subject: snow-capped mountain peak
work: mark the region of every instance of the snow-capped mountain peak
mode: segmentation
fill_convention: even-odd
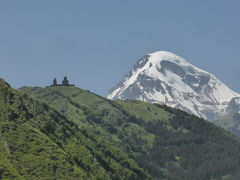
[[[140,59],[133,68],[123,79],[117,86],[112,89],[107,97],[110,99],[136,99],[156,103],[162,103],[178,108],[205,118],[211,119],[225,113],[228,102],[233,98],[240,97],[240,95],[234,92],[230,89],[213,75],[201,69],[194,66],[184,59],[170,52],[164,51],[159,51],[146,55]]]

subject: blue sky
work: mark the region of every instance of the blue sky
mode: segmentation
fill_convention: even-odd
[[[20,0],[0,0],[0,76],[9,82],[15,89],[25,85],[32,86],[45,86],[51,83],[54,76],[60,81],[64,75],[69,76],[70,81],[80,87],[101,95],[106,95],[108,90],[120,80],[141,57],[145,54],[160,50],[170,51],[187,59],[190,63],[214,74],[227,85],[235,91],[240,92],[240,20],[240,0],[100,0]]]

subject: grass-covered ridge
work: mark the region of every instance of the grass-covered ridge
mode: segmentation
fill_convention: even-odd
[[[86,131],[81,131],[78,125],[67,119],[64,115],[45,104],[32,99],[25,95],[12,89],[2,80],[0,80],[0,152],[0,179],[145,179],[148,177],[141,168],[139,168],[135,161],[127,157],[127,154],[123,152],[117,147],[110,144],[97,136],[94,136]]]
[[[129,168],[144,179],[148,178],[153,179],[212,179],[219,178],[230,179],[239,178],[240,166],[240,157],[239,153],[240,147],[239,139],[222,129],[204,120],[181,111],[161,105],[145,103],[140,101],[129,100],[125,101],[112,101],[76,87],[50,87],[46,88],[30,87],[25,87],[19,90],[32,98],[41,102],[45,103],[56,110],[67,118],[70,122],[74,123],[85,136],[93,140],[92,146],[94,147],[97,143],[108,145],[113,153],[107,153],[110,157],[114,154],[123,153],[126,159],[130,158],[133,164],[132,167],[139,167],[142,169]],[[125,162],[123,167],[130,167]],[[76,157],[82,158],[80,152]],[[72,147],[73,151],[77,147]],[[118,158],[117,162],[121,162]],[[116,148],[117,151],[112,150]]]

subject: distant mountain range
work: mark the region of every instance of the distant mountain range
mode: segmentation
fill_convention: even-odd
[[[228,114],[224,116],[217,118],[211,121],[213,122],[213,123],[224,128],[230,132],[238,136],[240,136],[240,113],[232,113]]]
[[[123,100],[126,99],[130,99],[141,100],[147,102],[165,104],[169,106],[183,110],[187,112],[210,120],[231,113],[240,112],[240,94],[237,93],[228,88],[224,83],[217,79],[214,75],[194,66],[182,58],[170,52],[162,51],[157,52],[146,55],[137,62],[129,73],[125,75],[123,79],[114,87],[110,91],[107,98],[114,100],[119,99]]]

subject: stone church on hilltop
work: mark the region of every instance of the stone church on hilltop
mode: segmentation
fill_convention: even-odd
[[[69,79],[68,81],[67,77],[66,75],[62,81],[62,84],[58,84],[57,81],[57,80],[58,79],[54,78],[53,83],[51,86],[76,86],[73,84],[69,84]]]

